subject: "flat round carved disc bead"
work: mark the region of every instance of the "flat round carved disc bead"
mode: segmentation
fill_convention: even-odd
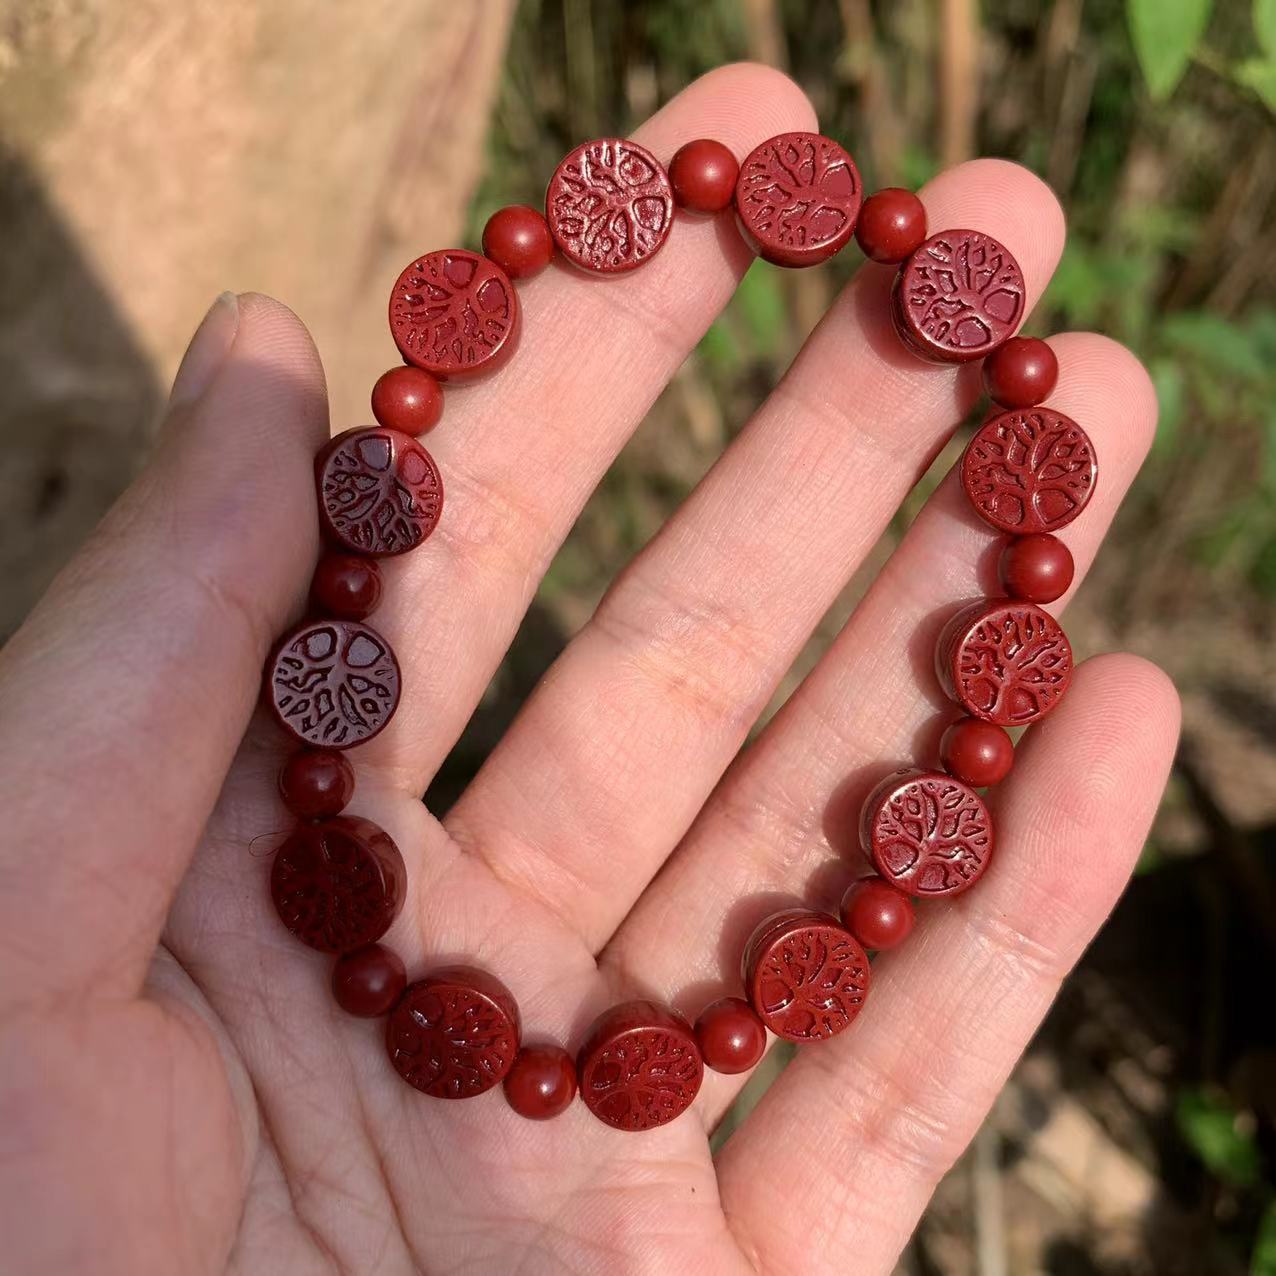
[[[551,178],[546,192],[546,219],[555,242],[566,259],[586,271],[609,274],[630,271],[644,264],[660,250],[669,235],[673,218],[673,190],[666,170],[645,147],[626,139],[603,138],[580,144],[561,161]]]
[[[444,381],[463,380],[496,370],[508,360],[517,345],[520,311],[516,290],[507,275],[494,262],[479,254],[458,248],[426,253],[404,269],[395,284],[389,303],[389,320],[392,336],[405,361]]]
[[[374,823],[361,817],[341,816],[299,826],[274,856],[270,880],[271,897],[283,924],[302,942],[319,951],[342,954],[375,942],[387,931],[403,905],[407,876],[400,852],[390,836]]]
[[[398,707],[401,682],[399,665],[387,641],[367,624],[352,621],[324,620],[305,622],[283,635],[267,663],[265,686],[267,700],[277,719],[290,732],[306,744],[333,749],[349,748],[374,737],[385,727]]]
[[[862,181],[853,159],[836,141],[815,133],[793,132],[778,135],[760,144],[742,162],[736,186],[736,209],[742,233],[758,254],[774,264],[789,267],[810,267],[831,258],[852,239],[862,198]]]
[[[478,1096],[501,1082],[512,1067],[520,1046],[521,1024],[517,1004],[505,985],[487,972],[464,965],[440,969],[409,985],[388,1019],[386,1041],[388,1056],[401,1077],[413,1087],[435,1098],[460,1099]]]
[[[969,442],[961,463],[961,479],[965,492],[979,515],[994,528],[1018,535],[1055,532],[1075,519],[1089,502],[1097,482],[1097,460],[1094,448],[1085,431],[1072,419],[1047,407],[1001,412],[983,424]]]
[[[641,1131],[662,1125],[678,1117],[694,1101],[703,1080],[703,1062],[690,1024],[671,1007],[648,1001],[638,1000],[620,1004],[606,1011],[594,1022],[578,1055],[578,1072],[581,1098],[598,1119],[618,1130]]]
[[[802,909],[789,909],[773,915],[758,925],[745,948],[742,965],[746,994],[754,1010],[771,1031],[788,1040],[801,1043],[830,1038],[847,1028],[858,1014],[868,994],[870,981],[869,961],[864,950],[847,929],[830,916]]]
[[[862,844],[879,875],[905,894],[924,896],[954,895],[971,888],[986,869],[994,847],[993,828],[987,808],[975,790],[946,774],[904,769],[889,776],[871,791],[861,811],[860,835]]]
[[[961,610],[942,630],[936,646],[935,669],[943,691],[971,716],[1004,727],[1025,726],[1045,716],[1060,702],[1070,683],[1074,658],[1069,641],[1056,620],[1035,604],[1002,599],[981,601]]]
[[[443,488],[440,473],[430,454],[414,438],[397,430],[380,426],[349,430],[333,439],[316,459],[316,478],[321,527],[330,540],[352,552],[378,557],[399,555],[415,548],[433,532],[443,509]]]
[[[1025,283],[1020,267],[1008,249],[990,236],[977,231],[961,229],[941,232],[928,238],[902,265],[892,289],[892,315],[897,333],[908,348],[923,359],[936,362],[968,362],[990,354],[1012,336],[1025,311]]]

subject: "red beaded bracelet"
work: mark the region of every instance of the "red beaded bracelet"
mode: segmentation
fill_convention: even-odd
[[[483,232],[483,255],[460,249],[428,252],[405,268],[391,291],[388,323],[405,364],[382,374],[371,393],[375,426],[349,430],[330,441],[315,462],[324,551],[310,587],[313,614],[279,639],[266,669],[266,696],[279,722],[303,746],[282,766],[278,791],[300,823],[273,858],[269,890],[282,923],[303,943],[336,957],[331,986],[338,1005],[355,1016],[387,1016],[386,1049],[407,1084],[435,1098],[469,1098],[502,1083],[513,1110],[533,1120],[557,1116],[580,1094],[595,1117],[618,1130],[643,1130],[671,1121],[693,1103],[706,1067],[732,1075],[757,1065],[772,1034],[803,1044],[835,1036],[859,1015],[870,989],[870,953],[900,944],[914,928],[914,897],[950,896],[971,888],[987,868],[995,846],[992,822],[979,790],[1007,777],[1015,751],[1005,728],[1033,723],[1055,708],[1071,681],[1072,652],[1061,627],[1040,605],[1060,598],[1073,580],[1072,556],[1054,534],[1079,514],[1093,493],[1097,471],[1093,446],[1079,425],[1043,404],[1058,377],[1055,356],[1043,341],[1011,336],[1025,315],[1025,281],[1010,251],[982,231],[956,228],[927,237],[925,208],[912,192],[886,188],[863,202],[860,176],[850,155],[836,141],[811,133],[786,133],[760,144],[740,163],[714,139],[690,140],[667,168],[638,143],[609,137],[580,145],[559,164],[548,185],[544,214],[520,205],[495,212]],[[855,236],[868,259],[899,266],[891,293],[893,325],[906,348],[930,362],[985,361],[984,382],[999,411],[978,428],[960,464],[961,482],[978,515],[1007,536],[999,563],[1004,596],[964,605],[939,635],[934,666],[942,688],[965,712],[942,735],[938,770],[902,770],[884,778],[863,803],[860,840],[874,871],[847,889],[839,918],[798,908],[765,918],[746,944],[740,970],[746,999],[727,995],[706,1007],[693,1027],[673,1008],[645,1000],[617,1005],[596,1019],[576,1057],[554,1045],[522,1045],[519,1006],[493,974],[460,964],[435,969],[409,985],[402,959],[380,943],[406,898],[406,866],[392,839],[368,819],[342,814],[354,795],[354,773],[343,752],[383,731],[400,701],[400,669],[388,640],[365,622],[382,595],[378,558],[412,551],[434,531],[444,506],[442,475],[416,436],[435,427],[443,407],[442,382],[464,380],[498,369],[516,350],[521,313],[513,280],[535,275],[558,253],[583,271],[617,275],[639,268],[660,250],[673,228],[675,206],[695,215],[733,210],[742,236],[769,262],[800,268],[827,260]]]

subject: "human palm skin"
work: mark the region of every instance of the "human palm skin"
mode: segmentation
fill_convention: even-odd
[[[707,1138],[744,1079],[709,1074],[696,1105],[674,1123],[639,1136],[606,1129],[579,1103],[550,1123],[520,1120],[495,1093],[460,1104],[428,1100],[400,1082],[386,1060],[379,1024],[345,1018],[330,1000],[327,962],[284,932],[267,901],[269,851],[289,822],[273,787],[286,742],[254,712],[270,639],[298,612],[317,550],[311,458],[328,433],[322,372],[305,330],[281,304],[250,295],[215,306],[186,358],[153,462],[0,657],[0,1227],[7,1271],[27,1276],[204,1273],[888,1273],[937,1181],[969,1140],[1066,973],[1109,910],[1133,865],[1166,775],[1177,729],[1177,701],[1163,674],[1135,658],[1110,654],[1081,664],[1064,704],[1023,739],[1014,773],[991,797],[999,850],[976,890],[924,908],[911,942],[875,963],[872,994],[853,1029],[801,1053],[714,1159]],[[864,266],[714,469],[624,574],[549,672],[462,798],[440,821],[418,800],[490,681],[557,546],[609,463],[737,283],[750,260],[729,219],[681,219],[663,252],[633,276],[604,284],[555,268],[520,289],[526,327],[517,358],[487,382],[453,397],[429,445],[449,485],[445,516],[427,545],[386,565],[387,595],[373,622],[395,643],[406,687],[397,718],[353,757],[359,780],[353,808],[390,831],[409,866],[407,906],[386,939],[415,971],[460,956],[501,976],[519,1000],[527,1036],[576,1044],[596,1012],[634,994],[668,998],[689,1014],[738,985],[738,952],[757,918],[795,897],[826,906],[854,874],[855,806],[886,769],[933,753],[945,715],[926,649],[957,602],[992,591],[993,540],[950,478],[937,490],[821,661],[743,754],[740,747],[802,645],[977,392],[976,374],[916,362],[890,334],[888,269]],[[1156,409],[1147,378],[1130,354],[1093,333],[1054,338],[1062,371],[1052,404],[1086,425],[1104,466],[1093,501],[1066,535],[1082,575],[1150,441]],[[1062,250],[1063,220],[1050,192],[1014,165],[981,160],[940,175],[923,193],[932,226],[977,226],[1007,244],[1037,298]],[[694,136],[719,136],[739,155],[770,134],[816,125],[802,92],[773,70],[737,65],[696,82],[637,134],[660,157]]]

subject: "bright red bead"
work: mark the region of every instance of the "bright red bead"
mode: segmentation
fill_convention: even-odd
[[[907,939],[914,926],[914,909],[910,899],[879,877],[863,877],[848,888],[841,905],[841,917],[844,925],[864,948],[873,951],[891,949]]]
[[[443,405],[442,389],[437,379],[422,368],[406,365],[388,370],[380,376],[374,385],[371,396],[371,406],[374,417],[380,425],[411,435],[418,435],[431,430],[440,418]]]
[[[676,152],[669,166],[669,175],[675,201],[680,207],[694,212],[715,213],[728,207],[732,201],[739,172],[739,164],[732,152],[720,142],[710,139],[696,139],[685,144]]]
[[[1041,533],[1011,538],[1003,549],[999,562],[999,578],[1009,597],[1038,604],[1053,602],[1062,596],[1071,585],[1074,575],[1074,560],[1066,545],[1051,534]]]
[[[348,1013],[359,1017],[372,1018],[388,1013],[397,1002],[406,987],[406,973],[403,961],[396,953],[383,945],[374,943],[341,956],[334,965],[332,977],[332,991],[337,1004]]]
[[[382,576],[375,560],[354,555],[329,553],[320,558],[312,579],[310,595],[313,605],[323,614],[344,620],[363,620],[378,606],[382,592]]]
[[[767,1041],[766,1029],[755,1011],[741,998],[727,997],[714,1002],[703,1010],[695,1024],[696,1039],[706,1066],[722,1074],[737,1074],[753,1068],[765,1053]]]
[[[521,1048],[503,1082],[506,1097],[512,1109],[523,1117],[534,1120],[545,1120],[558,1116],[569,1107],[577,1092],[576,1066],[570,1055],[558,1046],[540,1045]]]
[[[524,205],[511,205],[497,210],[486,223],[482,237],[483,253],[497,264],[511,279],[530,278],[542,270],[551,262],[554,250],[553,239],[544,216],[535,209]]]
[[[980,788],[998,784],[1009,774],[1014,762],[1014,748],[1010,737],[1001,726],[965,716],[951,724],[942,735],[939,749],[941,765],[952,776],[970,786]]]
[[[854,234],[861,249],[872,261],[891,264],[899,263],[913,253],[926,239],[927,215],[922,201],[909,190],[891,187],[878,191],[868,198],[861,208]]]
[[[1008,341],[987,358],[983,367],[984,384],[992,399],[1005,408],[1025,408],[1041,404],[1054,389],[1058,374],[1058,360],[1049,344],[1040,339],[1016,337]]]
[[[325,818],[339,814],[349,803],[356,788],[353,767],[342,753],[327,749],[305,749],[291,755],[281,769],[278,782],[281,798],[292,813],[303,819]]]

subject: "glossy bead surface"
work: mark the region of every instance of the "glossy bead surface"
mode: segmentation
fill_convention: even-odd
[[[723,143],[710,139],[696,139],[685,144],[674,155],[669,166],[669,175],[674,197],[678,206],[693,212],[716,213],[730,206],[733,198],[740,167],[733,153]]]
[[[374,943],[345,954],[335,962],[332,977],[332,991],[337,1004],[348,1013],[357,1017],[374,1018],[388,1013],[398,1001],[406,986],[406,973],[403,961],[394,951],[380,944]]]
[[[853,883],[844,894],[840,911],[843,924],[867,951],[881,951],[895,947],[908,938],[914,926],[914,909],[909,897],[879,877],[864,877]]]
[[[636,1000],[620,1004],[602,1013],[591,1027],[578,1055],[577,1066],[581,1097],[595,1117],[617,1130],[640,1131],[660,1126],[678,1117],[695,1099],[703,1079],[703,1064],[691,1025],[671,1007],[650,1001]]]
[[[339,814],[349,803],[355,791],[355,778],[353,767],[342,753],[327,749],[305,749],[292,754],[285,762],[279,774],[278,785],[281,798],[292,813],[303,819],[327,818]]]
[[[695,1035],[705,1065],[717,1072],[730,1075],[748,1071],[760,1061],[766,1051],[767,1039],[765,1027],[753,1008],[741,998],[727,997],[714,1002],[702,1011],[695,1024]]]
[[[1048,343],[1037,338],[1013,337],[987,358],[983,368],[984,385],[992,399],[1005,408],[1026,408],[1042,403],[1054,389],[1058,375],[1057,357]]]
[[[546,218],[556,246],[568,261],[588,272],[610,274],[628,272],[646,263],[662,248],[670,232],[673,216],[673,194],[668,175],[654,155],[638,144],[627,139],[605,138],[582,143],[563,159],[553,173],[546,192]]]
[[[742,234],[761,258],[784,267],[808,267],[829,259],[849,242],[854,232],[862,198],[862,181],[853,159],[837,142],[816,133],[794,132],[778,135],[760,144],[742,161],[735,191],[736,210]]]
[[[892,187],[877,191],[864,202],[857,221],[855,235],[860,248],[868,258],[878,263],[896,264],[911,255],[926,239],[927,219],[925,207],[915,194],[905,189]]]
[[[576,1066],[570,1055],[558,1046],[540,1045],[521,1048],[503,1082],[506,1097],[512,1109],[523,1117],[534,1120],[545,1120],[558,1116],[569,1107],[577,1092]]]
[[[468,966],[451,966],[436,971],[407,987],[387,1022],[386,1047],[393,1066],[408,1084],[432,1097],[452,1099],[475,1097],[500,1083],[510,1071],[519,1049],[521,1028],[517,1004],[507,988],[490,973]]]
[[[386,639],[365,623],[339,620],[308,621],[287,632],[276,646],[267,664],[265,687],[267,703],[282,726],[304,744],[333,749],[346,749],[374,737],[389,723],[398,706],[401,687],[399,664]]]
[[[1001,726],[970,717],[964,717],[951,724],[941,738],[939,751],[941,765],[953,777],[972,787],[981,788],[999,784],[1009,773],[1014,763],[1014,747],[1010,737]]]
[[[1035,604],[1002,599],[977,602],[959,611],[942,630],[936,645],[935,668],[942,689],[971,716],[1005,727],[1025,726],[1043,717],[1059,704],[1070,683],[1074,658],[1067,638],[1057,621]]]
[[[516,349],[521,313],[516,291],[507,274],[489,258],[460,248],[427,253],[404,268],[394,286],[388,306],[391,334],[404,360],[443,381],[465,380],[496,370],[506,363]]]
[[[741,967],[748,1001],[768,1029],[787,1040],[803,1043],[835,1036],[853,1023],[869,992],[870,975],[868,959],[862,947],[844,927],[832,917],[803,909],[788,909],[768,917],[754,931],[745,948]]]
[[[525,205],[510,205],[496,211],[487,221],[482,236],[483,253],[492,260],[512,279],[528,278],[542,271],[552,260],[554,244],[547,222],[541,212]]]
[[[316,457],[316,479],[321,529],[329,541],[348,552],[380,557],[409,553],[431,535],[441,516],[444,496],[441,475],[428,451],[412,436],[386,426],[351,429],[335,437]]]
[[[1004,547],[999,562],[999,576],[1002,586],[1011,598],[1040,604],[1052,602],[1061,597],[1071,585],[1074,575],[1074,560],[1066,545],[1050,534],[1040,533],[1010,538]]]
[[[1022,272],[1008,248],[980,231],[956,229],[933,234],[902,263],[892,290],[892,316],[897,334],[905,346],[924,360],[943,363],[966,362],[987,356],[1009,339],[1025,313],[1026,289]]]
[[[340,815],[332,819],[300,825],[274,855],[270,880],[271,897],[281,921],[295,936],[310,947],[327,953],[345,953],[375,942],[387,931],[403,905],[407,877],[401,854],[390,836],[370,820]]]
[[[363,620],[376,608],[382,595],[382,579],[379,567],[374,559],[355,555],[326,553],[319,559],[311,584],[310,595],[313,606],[326,616],[349,620]]]
[[[943,773],[902,769],[885,778],[868,796],[861,811],[860,830],[861,844],[879,875],[905,894],[924,896],[954,895],[971,888],[986,869],[994,847],[993,829],[987,808],[974,789]]]
[[[442,389],[437,379],[420,367],[404,365],[384,372],[375,383],[371,395],[371,409],[378,424],[411,435],[418,435],[431,430],[440,418],[443,406]]]

